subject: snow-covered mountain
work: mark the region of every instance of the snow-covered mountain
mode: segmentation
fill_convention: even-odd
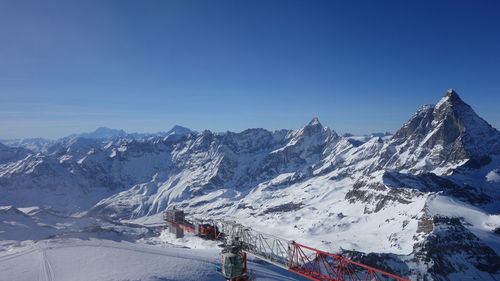
[[[436,105],[424,105],[395,135],[374,135],[370,137],[339,136],[336,132],[322,125],[316,118],[300,129],[271,131],[263,129],[251,129],[238,133],[195,132],[178,126],[166,133],[137,138],[118,135],[102,138],[77,137],[59,140],[41,153],[35,154],[19,148],[0,146],[0,205],[11,205],[19,208],[37,206],[68,214],[85,212],[89,216],[119,220],[158,215],[171,204],[201,217],[229,217],[260,230],[305,243],[328,251],[349,253],[363,261],[416,280],[461,280],[472,275],[479,280],[495,280],[500,278],[500,240],[498,236],[500,224],[500,133],[477,115],[452,89]]]
[[[0,144],[3,144],[11,147],[15,147],[27,149],[35,153],[41,152],[43,153],[47,152],[48,147],[49,147],[55,143],[55,141],[42,138],[29,138],[25,139],[20,139],[4,140],[0,140]]]
[[[105,127],[100,127],[95,130],[95,131],[87,133],[75,134],[66,137],[67,139],[78,138],[103,139],[106,139],[118,137],[124,137],[128,134],[123,130],[112,129]]]
[[[10,147],[0,143],[0,163],[4,163],[13,162],[24,158],[30,154],[30,151],[23,148],[14,147]]]
[[[76,138],[102,139],[116,139],[120,138],[135,139],[141,139],[156,136],[163,136],[174,135],[181,136],[189,134],[196,134],[197,132],[182,126],[176,125],[166,132],[148,133],[128,133],[123,130],[116,129],[112,129],[105,127],[98,127],[95,131],[86,133],[75,134],[62,138],[64,140],[68,140]]]
[[[181,137],[188,134],[196,134],[198,132],[182,126],[176,125],[166,132],[148,133],[128,133],[123,130],[113,129],[105,127],[100,127],[93,131],[79,134],[74,134],[55,140],[40,138],[14,139],[0,140],[0,143],[12,147],[23,148],[31,151],[35,153],[42,153],[46,154],[49,153],[60,147],[60,143],[69,142],[73,140],[82,138],[102,140],[104,141],[112,139],[144,139],[157,136],[162,136]]]
[[[451,173],[453,168],[462,165],[467,161],[471,161],[470,165],[484,165],[490,161],[489,154],[498,154],[500,150],[500,133],[474,112],[470,106],[463,102],[455,91],[450,89],[436,105],[426,105],[420,108],[417,112],[394,136],[379,163],[380,168],[393,169],[415,173],[432,172],[439,174]]]

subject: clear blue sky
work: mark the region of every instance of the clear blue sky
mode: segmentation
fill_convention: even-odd
[[[133,132],[157,132],[179,124],[196,130],[239,131],[252,127],[273,129],[301,127],[317,115],[323,124],[339,132],[365,133],[398,130],[421,104],[436,103],[448,88],[453,88],[484,118],[496,128],[500,128],[500,1],[459,1],[322,1],[264,0],[192,1],[188,0],[168,1],[46,1],[0,0],[0,138],[39,137],[53,138],[106,126]]]

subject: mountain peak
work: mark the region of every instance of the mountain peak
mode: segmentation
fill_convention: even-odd
[[[314,126],[319,125],[321,125],[320,121],[319,121],[318,117],[314,117],[309,123],[308,125]]]
[[[124,134],[125,132],[124,130],[118,129],[113,129],[106,127],[99,127],[94,131],[89,133],[92,134]]]
[[[457,92],[451,88],[447,90],[444,97],[449,99],[453,102],[457,102],[458,101],[463,102]]]
[[[458,94],[454,89],[451,88],[446,91],[444,96],[435,106],[439,108],[442,104],[449,102],[447,103],[456,104],[464,104],[463,100],[462,100]]]
[[[445,94],[445,97],[447,97],[456,96],[454,95],[458,96],[458,94],[454,91],[455,90],[451,88],[447,90]]]
[[[197,132],[190,129],[189,128],[178,125],[174,125],[172,129],[167,132],[167,134],[185,135],[190,134],[196,134]]]
[[[123,130],[107,128],[108,127],[98,127],[97,129],[91,132],[77,134],[73,134],[63,138],[63,139],[80,138],[99,139],[103,139],[115,137],[122,137],[126,135],[127,133]]]
[[[431,154],[434,156],[427,162],[433,164],[428,167],[435,167],[459,163],[461,161],[474,158],[480,159],[491,154],[497,154],[500,149],[500,133],[475,113],[473,109],[463,101],[453,89],[449,89],[444,96],[435,106],[429,105],[423,106],[413,116],[393,137],[392,142],[397,145],[412,153],[419,151],[422,156],[418,161],[423,160],[424,155]],[[416,163],[412,160],[405,160],[408,167]],[[421,153],[425,151],[428,153]]]

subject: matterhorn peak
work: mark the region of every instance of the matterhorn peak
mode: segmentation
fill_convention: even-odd
[[[449,165],[454,165],[468,159],[480,159],[491,154],[497,154],[500,149],[500,133],[484,120],[476,114],[472,108],[462,100],[459,96],[453,89],[449,89],[441,100],[434,106],[425,106],[418,110],[416,114],[393,136],[392,142],[397,145],[412,153],[420,151],[428,151],[426,152],[434,158],[428,158],[430,163],[435,167]],[[407,168],[416,163],[412,160],[406,162]]]
[[[458,94],[454,89],[450,88],[445,93],[444,97],[436,104],[436,108],[440,108],[443,104],[450,103],[453,105],[454,104],[465,104]]]
[[[451,88],[447,90],[445,94],[445,97],[450,99],[452,101],[462,101],[457,92],[455,91]]]
[[[455,89],[451,88],[447,90],[445,94],[445,96],[449,96],[456,95],[458,94],[453,90]]]
[[[308,125],[313,126],[320,125],[321,127],[321,124],[318,118],[319,117],[314,117],[309,123]]]

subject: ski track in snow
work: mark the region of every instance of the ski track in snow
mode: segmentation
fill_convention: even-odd
[[[125,245],[118,242],[116,246],[112,245],[108,245],[108,242],[100,241],[84,242],[86,241],[78,241],[79,244],[58,245],[50,245],[46,242],[40,242],[30,247],[35,247],[30,249],[11,254],[0,256],[0,264],[7,261],[18,258],[38,252],[37,259],[39,268],[37,281],[56,281],[56,272],[48,256],[47,252],[49,251],[53,252],[59,250],[73,248],[93,248],[102,249],[104,248],[145,254],[156,255],[184,260],[187,263],[195,261],[200,264],[205,264],[208,268],[212,268],[215,264],[215,262],[211,262],[187,253],[183,253],[181,254],[174,252],[174,254],[168,253],[166,249],[151,249],[149,245]],[[0,280],[3,280],[0,275]]]
[[[40,254],[40,261],[42,272],[42,276],[39,277],[39,281],[54,281],[55,279],[55,273],[53,268],[47,256],[47,249],[44,248],[39,250]]]

